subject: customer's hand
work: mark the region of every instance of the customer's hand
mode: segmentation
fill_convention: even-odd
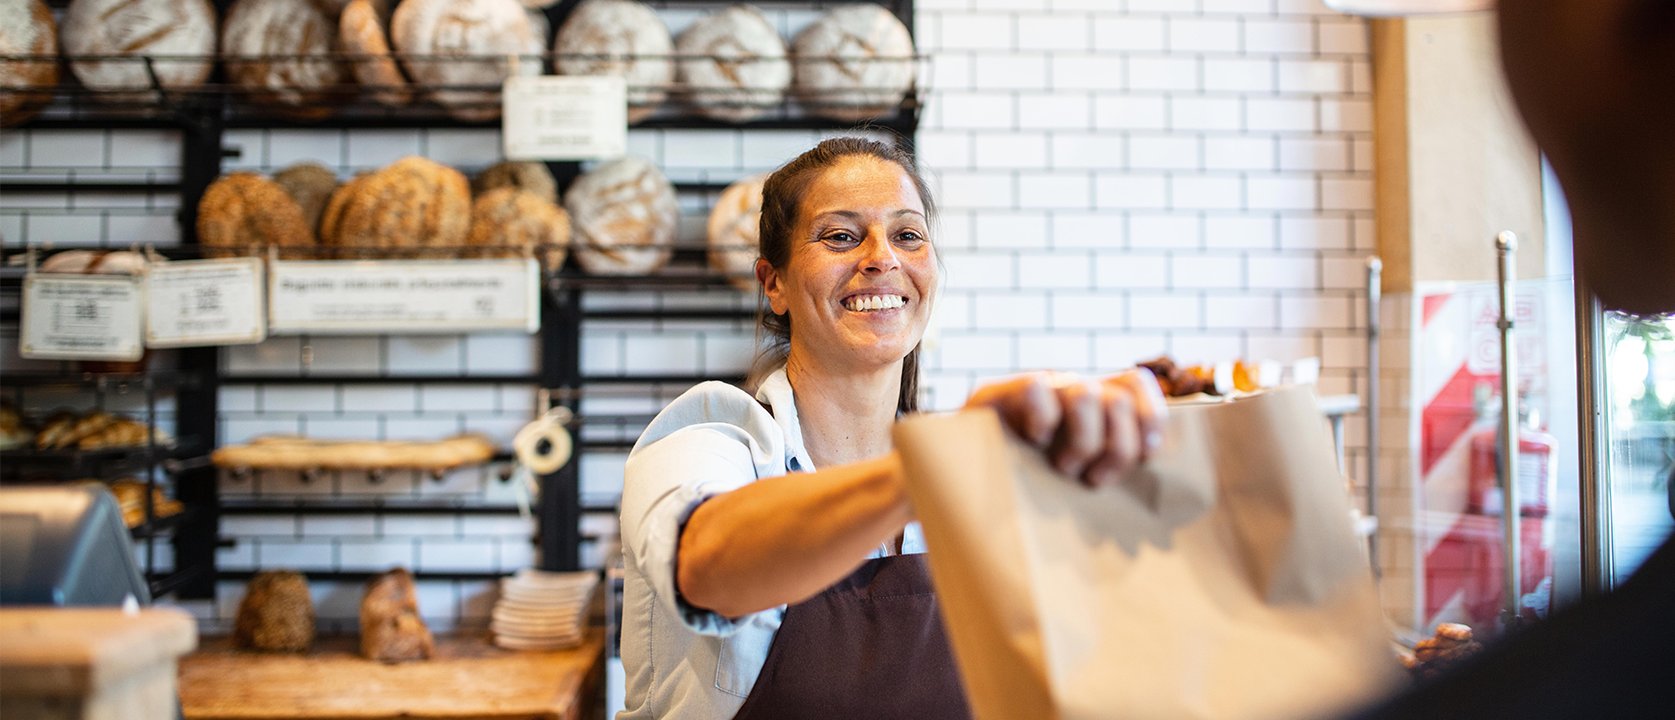
[[[1168,407],[1153,375],[1147,369],[1139,368],[1101,380],[1051,372],[1031,373],[977,388],[965,407],[992,407],[1014,433],[1046,453],[1057,470],[1094,488],[1117,483],[1126,472],[1145,460],[1160,446]]]

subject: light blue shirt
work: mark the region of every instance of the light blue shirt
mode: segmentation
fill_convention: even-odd
[[[792,389],[782,368],[764,380],[755,397],[720,381],[698,384],[669,405],[650,424],[628,457],[621,508],[621,533],[625,572],[621,649],[626,678],[626,708],[617,719],[723,720],[734,717],[755,683],[785,613],[785,605],[738,618],[728,618],[685,604],[676,591],[676,553],[685,521],[702,501],[764,478],[815,470],[804,447]],[[923,533],[915,522],[905,529],[902,553],[924,553]],[[882,544],[869,557],[888,555],[888,547]]]

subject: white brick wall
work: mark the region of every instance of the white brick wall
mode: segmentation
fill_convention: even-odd
[[[955,407],[983,377],[1037,367],[1109,372],[1166,352],[1186,362],[1323,357],[1322,392],[1359,392],[1362,385],[1362,258],[1373,251],[1370,83],[1365,24],[1309,0],[938,0],[918,2],[919,50],[932,54],[932,88],[918,141],[919,154],[938,188],[947,283],[939,313],[940,346],[930,354],[925,382],[933,408]],[[1360,437],[1349,436],[1352,461],[1360,459]]]

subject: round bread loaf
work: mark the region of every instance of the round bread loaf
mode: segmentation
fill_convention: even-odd
[[[154,86],[142,56],[194,56],[198,59],[156,57],[150,62],[160,86],[177,91],[199,87],[206,80],[213,67],[217,29],[216,12],[207,0],[73,0],[66,11],[62,40],[66,54],[73,56],[124,56],[120,59],[78,60],[71,63],[71,69],[84,86],[97,91],[139,91],[105,96],[111,102],[142,103],[155,101],[155,92],[145,92]]]
[[[297,571],[263,571],[251,579],[237,611],[233,636],[235,645],[241,648],[273,652],[307,652],[312,645],[315,632],[313,607],[306,578]]]
[[[513,187],[529,191],[543,199],[556,204],[559,200],[556,181],[544,163],[532,162],[502,161],[484,170],[474,179],[472,189],[474,194],[480,194],[502,187]]]
[[[716,119],[731,122],[744,122],[761,117],[780,104],[791,82],[792,74],[784,42],[768,19],[753,6],[737,4],[702,17],[682,32],[676,42],[681,86],[700,114]]]
[[[570,217],[560,206],[529,191],[513,187],[500,187],[478,196],[473,202],[470,232],[466,245],[496,249],[475,252],[478,257],[520,257],[527,251],[541,260],[547,270],[556,271],[563,265],[571,237]]]
[[[298,251],[281,251],[282,258],[307,258],[314,254],[308,250],[316,243],[301,208],[282,187],[272,181],[252,173],[231,173],[220,177],[208,187],[199,202],[196,225],[198,238],[208,257],[229,257],[243,255],[251,250],[264,251],[266,246],[305,249]]]
[[[299,163],[274,174],[273,179],[299,205],[310,233],[317,236],[320,225],[320,219],[331,196],[339,185],[336,175],[333,171],[314,163]]]
[[[710,214],[707,227],[709,264],[715,271],[727,275],[730,282],[742,289],[755,289],[754,269],[759,253],[759,233],[763,186],[769,175],[765,173],[742,179],[728,186],[722,193]]]
[[[547,51],[552,35],[550,22],[543,10],[526,7],[526,16],[529,22],[531,39],[531,44],[524,54],[545,58]]]
[[[254,102],[269,106],[271,111],[302,119],[319,119],[334,113],[335,105],[348,100],[349,69],[334,55],[338,48],[338,22],[308,0],[235,0],[224,21],[221,48],[229,82],[245,90]]]
[[[572,218],[576,235],[575,254],[579,263],[589,273],[604,275],[649,274],[661,268],[670,259],[678,214],[678,207],[674,188],[659,170],[648,161],[633,157],[624,157],[602,164],[577,179],[565,193],[565,206]]]
[[[472,122],[487,121],[501,116],[500,90],[443,89],[452,86],[499,87],[510,74],[506,56],[528,54],[535,42],[527,14],[517,0],[406,0],[397,6],[391,24],[391,39],[411,79],[456,118]],[[541,61],[533,59],[512,63],[520,75],[539,75]],[[467,60],[459,56],[489,56],[495,59]],[[441,59],[426,59],[421,56],[441,56]]]
[[[355,56],[353,67],[355,78],[364,88],[369,89],[374,101],[390,107],[399,107],[411,101],[412,91],[398,64],[392,56],[389,42],[387,5],[373,0],[351,0],[342,10],[339,20],[340,42],[345,52]]]
[[[366,247],[385,248],[459,247],[463,245],[470,226],[471,204],[468,181],[459,171],[420,157],[410,155],[374,173],[358,177],[337,190],[322,217],[322,244],[349,248],[349,252],[339,252],[340,258],[366,257],[357,249]],[[445,256],[447,251],[439,253],[412,253],[421,256]]]
[[[667,90],[675,78],[675,69],[670,57],[674,52],[672,40],[666,26],[651,8],[633,0],[585,0],[570,13],[554,39],[553,48],[555,72],[561,75],[603,75],[625,77],[628,94],[628,122],[636,123],[651,115],[667,97]]]
[[[851,122],[892,114],[914,82],[913,43],[910,32],[895,15],[881,6],[869,3],[858,3],[834,8],[798,34],[792,44],[797,95],[817,114]]]
[[[0,61],[0,127],[12,127],[27,121],[52,99],[51,88],[56,86],[58,79],[58,63],[52,60]],[[0,55],[29,55],[52,56],[58,53],[57,28],[49,8],[39,0],[0,0]]]

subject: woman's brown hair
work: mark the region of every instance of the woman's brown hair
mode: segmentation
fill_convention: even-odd
[[[894,164],[902,169],[912,181],[924,207],[927,226],[935,222],[935,205],[929,188],[909,154],[884,143],[859,137],[839,137],[823,141],[774,172],[765,182],[759,225],[759,255],[777,269],[783,269],[790,260],[793,235],[803,195],[819,174],[848,156],[868,156]],[[751,373],[751,385],[756,385],[770,372],[784,363],[789,351],[791,324],[789,314],[774,314],[763,302],[759,311],[760,328],[765,334]],[[898,415],[917,411],[920,348],[917,344],[904,358],[897,409]]]

